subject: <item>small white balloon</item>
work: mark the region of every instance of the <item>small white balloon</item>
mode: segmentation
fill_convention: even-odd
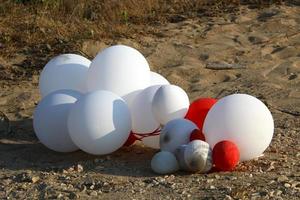
[[[82,94],[86,90],[85,86],[86,82],[87,74],[91,61],[84,57],[79,55],[73,54],[62,54],[50,60],[43,69],[40,76],[39,82],[39,86],[40,92],[43,97],[52,92],[62,89],[70,89],[82,92]]]
[[[149,85],[150,79],[150,70],[149,65],[147,61],[141,53],[135,49],[127,46],[121,45],[116,45],[105,49],[99,53],[93,60],[89,69],[88,74],[87,85],[88,91],[103,90],[107,90],[113,92],[123,98],[127,103],[130,107],[132,101],[138,92],[138,91],[144,89]]]
[[[58,90],[48,95],[41,100],[36,108],[34,112],[33,119],[33,127],[36,134],[41,143],[50,149],[60,152],[71,152],[77,150],[78,148],[73,142],[70,137],[68,132],[67,123],[68,115],[70,111],[74,104],[81,95],[79,92],[71,90]]]
[[[175,172],[179,169],[178,163],[175,156],[171,153],[166,151],[161,151],[154,155],[154,156],[151,161],[151,167],[154,172],[160,174],[167,174]]]
[[[174,119],[166,124],[163,128],[160,134],[160,146],[161,150],[165,151],[169,151],[173,153],[175,153],[177,148],[181,145],[189,143],[190,139],[190,135],[193,130],[198,128],[197,127],[193,122],[185,119]]]
[[[131,121],[130,112],[127,105],[122,98],[111,92],[100,90],[94,92],[88,93],[80,98],[75,104],[70,113],[68,121],[68,126],[71,138],[76,145],[82,150],[90,154],[101,155],[112,153],[121,147],[126,141],[129,136],[131,128]]]
[[[274,131],[274,123],[272,115],[266,106],[258,99],[252,96],[245,94],[233,94],[220,99],[209,111],[204,122],[203,132],[204,132],[206,140],[212,147],[217,143],[223,140],[229,140],[235,143],[238,147],[240,151],[240,161],[250,160],[261,155],[269,145],[272,139]]]
[[[155,149],[160,149],[160,135],[153,135],[155,136],[151,136],[143,138],[142,139],[143,144],[148,147]]]
[[[155,72],[152,72],[151,70],[150,75],[150,84],[153,85],[168,85],[170,84],[168,80],[166,78],[159,74]]]
[[[177,86],[173,85],[162,85],[157,91],[154,96],[152,106],[152,111],[157,121],[164,125],[165,124],[170,121],[174,119],[180,118],[184,118],[188,110],[189,106],[189,100],[188,96],[185,91],[181,88]]]
[[[190,171],[204,173],[208,172],[212,167],[212,151],[208,143],[205,142],[201,140],[193,140],[193,141],[189,143],[186,147],[184,151],[184,158],[186,166],[188,166],[188,171]]]

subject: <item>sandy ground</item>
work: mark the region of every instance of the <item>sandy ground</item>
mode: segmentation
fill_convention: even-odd
[[[156,151],[139,145],[122,149],[108,156],[91,156],[80,151],[73,153],[64,154],[51,151],[38,142],[32,127],[32,113],[40,98],[38,90],[38,75],[23,81],[8,80],[0,82],[0,199],[35,199],[72,199],[76,198],[103,199],[243,199],[300,199],[300,140],[299,136],[300,124],[300,7],[294,6],[274,7],[261,10],[242,8],[238,15],[228,14],[220,18],[178,18],[175,22],[162,27],[155,34],[143,35],[133,35],[131,39],[124,39],[117,41],[85,41],[80,50],[91,58],[101,49],[112,43],[128,44],[141,50],[151,64],[152,70],[161,73],[173,83],[185,88],[192,100],[198,97],[213,97],[218,98],[234,93],[248,93],[261,99],[270,109],[274,117],[276,130],[271,145],[262,158],[241,164],[234,172],[202,174],[189,174],[182,172],[166,176],[158,176],[151,171],[150,160]],[[1,77],[9,69],[19,73],[19,67],[27,57],[18,53],[13,60],[5,60],[0,57]]]

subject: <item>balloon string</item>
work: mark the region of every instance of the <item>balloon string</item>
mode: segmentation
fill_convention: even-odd
[[[133,134],[136,138],[136,140],[142,141],[143,138],[155,136],[159,135],[161,131],[160,127],[158,128],[152,132],[150,133],[137,133],[131,132],[131,134]]]

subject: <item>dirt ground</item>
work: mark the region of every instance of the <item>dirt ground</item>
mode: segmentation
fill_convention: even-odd
[[[38,142],[32,127],[32,113],[40,98],[38,90],[38,75],[33,75],[26,79],[0,79],[0,199],[7,199],[174,199],[300,199],[300,44],[300,7],[295,5],[274,6],[260,10],[242,6],[238,14],[225,14],[221,17],[189,17],[181,16],[166,25],[159,27],[159,31],[154,34],[133,35],[129,38],[122,38],[117,41],[108,40],[85,40],[78,51],[91,58],[101,49],[113,43],[126,44],[139,49],[147,58],[153,71],[161,73],[172,83],[183,87],[188,93],[191,101],[199,97],[213,97],[218,98],[234,93],[246,93],[258,97],[271,109],[275,122],[275,132],[272,142],[263,157],[252,161],[241,163],[234,172],[217,172],[206,174],[191,174],[180,172],[166,176],[158,176],[151,171],[150,162],[156,151],[137,144],[131,147],[123,148],[109,156],[92,156],[80,151],[66,154],[53,152]],[[12,59],[0,57],[1,77],[9,77],[11,72],[22,73],[21,66],[31,58],[29,54],[16,53]]]

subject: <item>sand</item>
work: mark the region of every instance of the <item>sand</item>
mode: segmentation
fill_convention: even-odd
[[[73,153],[64,154],[51,151],[38,142],[32,127],[32,113],[40,98],[38,90],[38,74],[23,81],[14,78],[0,80],[0,198],[16,199],[53,198],[72,199],[76,198],[127,199],[251,199],[300,199],[300,76],[300,6],[274,6],[260,10],[243,7],[237,15],[227,14],[222,17],[211,17],[187,18],[159,27],[159,32],[143,35],[133,35],[130,39],[89,41],[84,41],[80,51],[91,58],[100,50],[111,44],[127,44],[140,50],[147,58],[153,71],[161,73],[173,84],[179,85],[187,91],[191,101],[200,97],[211,97],[218,98],[235,93],[247,93],[260,99],[271,109],[275,122],[275,131],[273,140],[263,157],[252,161],[241,163],[234,172],[216,172],[208,174],[191,174],[180,172],[166,176],[158,176],[151,171],[150,161],[156,150],[146,148],[139,144],[118,151],[108,156],[91,156],[80,151]],[[22,70],[18,68],[30,56],[19,53],[11,60],[0,58],[1,77],[7,77],[11,71],[22,74]]]

